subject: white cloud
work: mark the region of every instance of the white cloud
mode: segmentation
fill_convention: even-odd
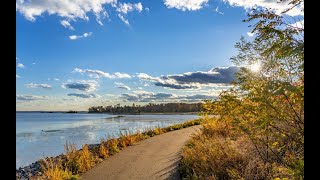
[[[220,11],[219,12],[219,7],[217,6],[215,10],[215,12],[216,12],[223,15],[224,13]]]
[[[68,101],[76,101],[76,99],[74,98],[64,98],[61,100]]]
[[[69,89],[73,89],[81,91],[90,92],[96,90],[96,89],[98,86],[98,82],[93,80],[87,80],[89,81],[81,80],[83,81],[71,82],[62,84],[62,88]]]
[[[276,0],[223,0],[223,1],[228,3],[232,6],[235,6],[242,7],[248,10],[253,8],[260,7],[269,8],[273,10],[278,14],[280,14],[288,8],[288,3],[291,1],[284,1],[280,3]],[[304,15],[304,13],[302,10],[304,9],[304,5],[302,4],[300,5],[295,7],[291,10],[286,13],[287,15],[292,16]]]
[[[76,68],[72,71],[74,72],[83,73],[85,73],[89,75],[89,77],[94,78],[98,78],[105,77],[110,79],[119,78],[131,78],[131,76],[129,74],[117,72],[113,74],[110,74],[106,72],[100,71],[102,70],[98,70],[84,69]]]
[[[143,8],[142,4],[140,2],[135,4],[127,3],[119,3],[116,10],[118,13],[118,15],[119,19],[127,25],[130,25],[129,20],[125,18],[125,14],[126,15],[130,12],[136,11],[140,13],[141,11],[142,13]]]
[[[181,74],[169,75],[157,77],[153,77],[148,75],[149,74],[142,73],[138,73],[137,77],[142,80],[148,81],[155,82],[154,86],[158,86],[173,89],[199,89],[203,87],[207,87],[216,86],[219,84],[228,84],[233,81],[235,80],[235,74],[239,69],[240,68],[235,66],[231,66],[229,67],[222,67],[212,68],[211,70],[203,72],[203,71],[192,72],[188,72]]]
[[[31,101],[40,100],[44,100],[48,99],[48,96],[44,96],[30,95],[16,95],[16,99],[22,101]]]
[[[111,78],[111,75],[108,73],[98,70],[85,69],[75,68],[73,71],[73,72],[86,73],[90,76],[89,77],[95,78],[99,78],[104,77]]]
[[[96,19],[98,20],[97,21],[102,27],[104,25],[101,20]]]
[[[136,10],[140,13],[143,9],[143,7],[141,3],[140,2],[135,4],[134,5]]]
[[[140,13],[143,9],[142,5],[140,2],[135,4],[127,3],[119,3],[118,7],[117,7],[116,11],[123,14],[128,14],[126,13],[131,12],[135,10],[139,12]]]
[[[73,26],[71,25],[69,21],[65,20],[61,20],[63,21],[60,21],[61,25],[65,27],[66,28],[70,29],[71,30],[75,30]]]
[[[247,31],[247,35],[250,37],[253,37],[254,35],[254,33],[248,32]]]
[[[96,98],[100,97],[100,95],[93,93],[70,93],[66,95],[71,96],[82,98]]]
[[[88,37],[92,35],[92,32],[87,32],[89,33],[85,33],[84,32],[83,37]]]
[[[138,73],[137,77],[142,80],[153,82],[155,82],[155,85],[158,86],[166,87],[176,89],[196,89],[200,87],[194,85],[188,84],[180,84],[174,79],[169,78],[164,76],[156,77],[149,76],[148,74],[142,73]]]
[[[143,73],[137,73],[137,77],[140,79],[149,81],[156,82],[161,81],[161,78],[157,77],[153,77],[148,75],[149,74]]]
[[[72,35],[70,36],[69,37],[70,40],[75,40],[81,37],[76,35]]]
[[[56,81],[60,81],[60,79],[56,78],[53,79]]]
[[[104,11],[101,13],[96,15],[96,20],[102,27],[104,25],[102,21],[102,20],[106,18],[110,20],[109,18],[109,14],[105,11]]]
[[[121,98],[125,100],[125,101],[134,102],[199,102],[205,99],[212,99],[216,97],[217,96],[203,94],[183,95],[176,95],[176,94],[160,92],[156,93],[144,91],[134,91],[134,92],[130,94],[126,93],[121,95]]]
[[[85,33],[82,35],[73,35],[69,36],[70,41],[71,40],[75,40],[81,38],[86,38],[92,35],[92,32],[87,32],[89,33]]]
[[[300,29],[304,29],[304,20],[303,20],[296,22],[292,24],[290,24],[291,27]]]
[[[184,11],[189,10],[187,11],[192,11],[201,9],[208,1],[209,0],[164,0],[164,4],[169,8],[175,8]]]
[[[117,95],[111,94],[105,94],[105,96],[112,97],[116,96]]]
[[[147,7],[146,6],[145,11],[149,12],[151,10]]]
[[[107,4],[112,5],[116,3],[116,0],[34,0],[30,1],[22,0],[16,0],[16,11],[19,11],[27,19],[31,21],[35,21],[37,16],[41,16],[43,14],[47,13],[50,15],[56,15],[65,18],[69,19],[74,20],[78,19],[89,20],[88,13],[92,13],[97,16],[105,12],[104,8],[103,6]]]
[[[121,20],[128,25],[129,21],[123,16],[130,12],[135,11],[140,13],[143,9],[141,2],[135,3],[136,4],[129,3],[125,3],[117,2],[117,0],[31,0],[16,0],[16,10],[24,16],[27,20],[31,21],[35,21],[37,17],[45,14],[58,16],[66,20],[60,21],[61,25],[72,30],[74,30],[73,26],[71,26],[70,21],[74,21],[75,22],[79,19],[89,21],[89,14],[93,14],[95,17],[97,23],[103,26],[103,19],[108,18],[109,20],[109,15],[106,10],[107,7],[115,9],[116,12],[120,13],[121,16],[118,15]],[[69,38],[73,40],[78,39],[75,35]]]
[[[130,25],[128,20],[124,18],[124,16],[120,14],[118,14],[118,16],[122,22],[123,21],[126,25]]]
[[[24,85],[28,88],[39,88],[50,89],[53,87],[51,85],[47,84],[43,84],[29,83],[30,84],[26,84]]]
[[[116,87],[121,89],[130,90],[131,90],[131,88],[124,84],[123,83],[115,82],[115,83],[117,86]]]
[[[16,78],[22,78],[20,76],[16,74]]]
[[[129,74],[117,72],[112,75],[116,78],[131,78],[131,76]]]
[[[25,68],[24,64],[20,63],[17,63],[17,67],[20,68]]]

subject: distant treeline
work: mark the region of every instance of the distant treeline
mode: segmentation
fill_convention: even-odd
[[[129,114],[150,113],[165,113],[184,112],[182,113],[189,112],[200,112],[201,110],[201,104],[203,103],[194,103],[190,104],[184,103],[177,103],[159,104],[155,104],[149,103],[149,104],[142,106],[133,104],[132,106],[120,106],[120,104],[118,104],[114,106],[104,106],[106,107],[100,106],[96,106],[89,108],[89,113],[108,113],[121,114],[121,113],[125,114]]]

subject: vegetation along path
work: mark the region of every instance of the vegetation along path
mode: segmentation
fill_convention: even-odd
[[[178,168],[179,162],[181,158],[180,154],[183,146],[193,133],[199,130],[200,126],[193,126],[191,127],[165,133],[142,141],[132,146],[126,148],[119,153],[112,156],[82,175],[81,179],[86,180],[118,180],[137,179],[141,180],[164,179],[180,179]]]

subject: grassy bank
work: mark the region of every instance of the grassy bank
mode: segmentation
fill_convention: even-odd
[[[121,134],[120,138],[108,139],[102,139],[100,144],[94,145],[88,145],[86,144],[81,147],[83,149],[77,150],[75,144],[66,143],[65,147],[65,151],[64,155],[58,157],[54,157],[48,158],[41,160],[41,169],[43,176],[41,177],[45,179],[56,180],[65,180],[78,179],[82,173],[83,173],[94,167],[97,164],[101,162],[111,156],[119,152],[126,147],[134,144],[142,140],[161,134],[168,132],[185,128],[196,125],[200,125],[202,121],[201,119],[195,119],[197,120],[188,121],[184,123],[170,126],[170,127],[149,129],[143,132],[139,132],[134,134],[126,133],[128,134]]]

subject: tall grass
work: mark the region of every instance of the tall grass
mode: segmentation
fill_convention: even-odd
[[[261,179],[297,179],[296,175],[286,167],[275,161],[266,162],[262,161],[251,140],[243,133],[234,129],[232,124],[228,122],[218,121],[214,119],[207,119],[202,125],[201,131],[194,135],[186,144],[182,152],[182,159],[180,165],[179,170],[183,179]]]
[[[138,142],[145,139],[164,133],[196,125],[200,125],[202,121],[201,119],[195,119],[197,120],[188,121],[182,124],[173,125],[165,128],[161,128],[159,127],[146,129],[144,132],[130,133],[131,132],[121,133],[120,131],[120,137],[111,139],[101,139],[100,144],[90,149],[88,145],[83,145],[81,150],[77,150],[77,149],[75,144],[67,142],[64,147],[65,151],[64,155],[62,159],[52,158],[49,160],[45,160],[42,164],[42,169],[44,173],[45,179],[56,180],[63,180],[78,179],[79,175],[89,170],[104,159],[106,159],[111,156],[119,152],[126,147],[133,145]]]
[[[74,175],[72,175],[72,173],[68,168],[64,167],[61,159],[54,160],[53,158],[47,158],[49,159],[44,159],[42,162],[41,167],[44,173],[45,178],[51,180],[74,180],[78,179],[78,176]]]
[[[109,150],[104,146],[106,146],[104,141],[102,140],[100,144],[99,151],[99,157],[105,159],[107,159],[109,156]]]
[[[93,157],[91,152],[89,151],[88,146],[86,143],[83,147],[82,145],[82,150],[78,151],[79,152],[78,156],[79,170],[80,173],[83,173],[87,171],[93,167],[95,163],[95,158]]]

